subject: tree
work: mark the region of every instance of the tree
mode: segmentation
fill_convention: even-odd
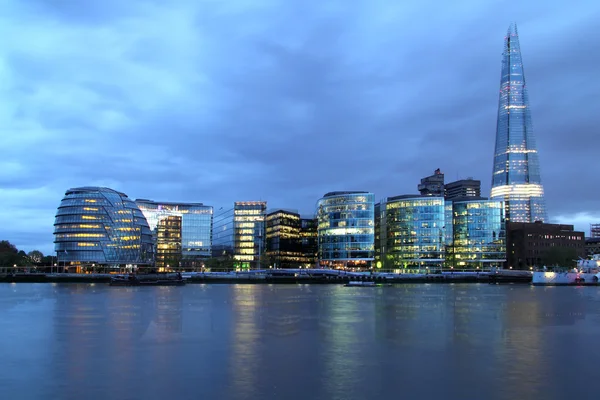
[[[273,257],[268,253],[264,250],[260,256],[260,260],[258,264],[258,268],[263,269],[267,269],[272,266]]]
[[[47,256],[43,256],[41,261],[41,265],[50,266],[52,266],[56,261],[56,257],[51,255],[45,255]]]
[[[27,255],[30,260],[35,264],[40,264],[42,261],[44,257],[43,253],[41,251],[37,250],[32,250],[34,251],[30,251]]]
[[[0,266],[4,267],[23,266],[27,264],[27,256],[24,251],[20,251],[12,244],[6,240],[2,240],[0,243]]]
[[[234,260],[231,255],[227,254],[220,257],[214,257],[206,259],[204,263],[205,267],[206,268],[212,271],[230,271],[234,269]]]
[[[554,266],[573,267],[575,264],[575,260],[577,256],[576,250],[574,248],[562,247],[550,247],[545,253],[542,258],[543,264],[547,266]]]
[[[2,240],[1,242],[0,240],[0,253],[12,253],[17,254],[18,250],[15,245],[11,244],[10,242],[6,240]]]

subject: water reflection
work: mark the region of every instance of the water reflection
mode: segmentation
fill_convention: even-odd
[[[259,331],[258,324],[261,317],[261,301],[259,297],[262,293],[258,285],[232,285],[232,296],[233,316],[235,322],[232,334],[232,348],[229,375],[234,378],[232,382],[232,397],[237,398],[256,395],[254,391],[257,385],[258,375],[261,371],[261,361],[259,352],[264,340]]]
[[[6,339],[0,349],[4,369],[0,385],[11,397],[72,399],[195,397],[200,389],[203,397],[231,399],[310,399],[398,397],[451,398],[491,398],[549,399],[571,397],[590,398],[587,389],[593,378],[600,351],[594,344],[600,331],[600,292],[598,288],[541,288],[517,285],[408,285],[378,288],[347,288],[329,285],[192,285],[169,288],[114,288],[103,285],[16,285],[0,285],[0,329]],[[29,384],[23,368],[37,376],[36,385]]]

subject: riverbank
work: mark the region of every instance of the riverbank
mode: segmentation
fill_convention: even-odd
[[[448,272],[432,274],[349,273],[334,271],[317,271],[313,273],[304,271],[300,273],[293,271],[280,270],[271,272],[207,273],[182,273],[187,283],[194,284],[301,284],[335,284],[346,283],[350,281],[369,281],[398,284],[407,283],[531,283],[531,273],[524,271],[500,270],[492,272]],[[109,283],[114,274],[81,274],[59,273],[50,274],[40,273],[23,273],[21,274],[12,274],[0,275],[0,282],[11,283],[27,282],[34,283]]]

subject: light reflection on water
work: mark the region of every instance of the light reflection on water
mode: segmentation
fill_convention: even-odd
[[[346,288],[336,285],[190,285],[183,287],[126,288],[79,284],[10,284],[0,286],[0,361],[0,398],[119,399],[207,398],[232,399],[353,399],[405,397],[412,398],[561,399],[566,397],[597,398],[593,386],[600,356],[597,343],[600,332],[600,287],[543,288],[520,285],[409,285],[378,288]]]

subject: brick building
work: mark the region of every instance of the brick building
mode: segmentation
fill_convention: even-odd
[[[507,267],[515,269],[535,269],[536,267],[556,265],[568,267],[575,266],[575,259],[586,256],[584,232],[574,231],[574,225],[551,224],[539,222],[531,223],[507,222]]]

